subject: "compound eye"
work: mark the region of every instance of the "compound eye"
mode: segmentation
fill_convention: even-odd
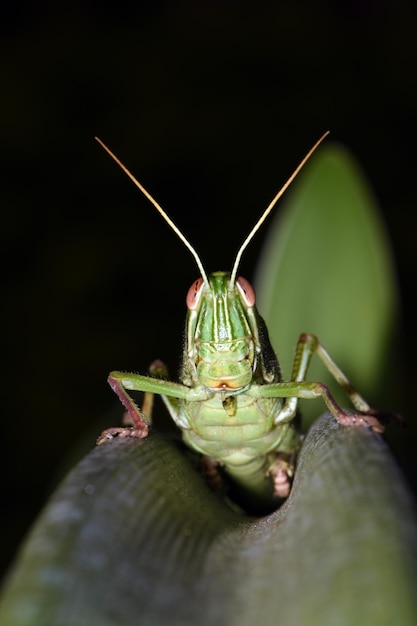
[[[254,289],[248,280],[240,276],[236,280],[236,284],[239,290],[241,296],[247,306],[252,307],[254,306],[256,301],[256,297]]]
[[[197,308],[203,289],[204,285],[204,281],[202,278],[198,278],[191,286],[188,291],[186,298],[186,303],[189,310],[193,310]]]

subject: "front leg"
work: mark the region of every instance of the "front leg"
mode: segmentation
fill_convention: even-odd
[[[380,412],[369,407],[356,413],[350,413],[343,410],[335,400],[327,386],[319,382],[304,382],[277,383],[261,386],[273,388],[263,391],[263,397],[286,397],[283,407],[276,417],[275,423],[280,424],[290,421],[295,415],[296,400],[301,399],[312,399],[321,397],[325,403],[329,411],[339,423],[345,426],[364,426],[372,428],[375,432],[382,433],[385,429],[376,416],[380,414]]]
[[[293,369],[293,380],[303,381],[303,388],[299,390],[306,395],[297,396],[312,398],[321,396],[329,410],[340,424],[347,426],[368,426],[376,432],[382,433],[385,429],[376,416],[385,414],[372,408],[354,387],[345,374],[334,361],[315,335],[304,333],[300,335],[297,346]],[[353,414],[345,412],[336,402],[328,388],[323,383],[308,383],[304,381],[313,353],[317,354],[327,369],[350,399],[358,413]]]
[[[384,428],[376,416],[382,416],[386,414],[371,408],[365,400],[356,390],[314,335],[303,333],[300,337],[296,349],[291,381],[254,386],[250,393],[258,397],[269,398],[280,397],[285,399],[284,404],[274,420],[277,425],[291,421],[296,413],[298,399],[310,399],[321,397],[325,403],[328,409],[338,422],[343,425],[366,426],[379,433],[383,432]],[[319,382],[309,382],[305,380],[312,357],[316,352],[326,367],[350,399],[357,412],[352,414],[343,410],[335,400],[327,386]]]
[[[144,432],[143,437],[146,437],[148,433],[148,428],[151,421],[151,413],[153,402],[153,393],[145,392],[144,404],[147,409],[142,410],[141,410],[131,396],[127,392],[123,381],[126,381],[126,377],[130,377],[132,375],[114,371],[109,374],[107,381],[122,403],[126,410],[135,430],[139,432]],[[146,410],[150,412],[145,413]]]
[[[112,427],[103,431],[97,440],[97,446],[102,443],[115,437],[135,437],[140,439],[148,437],[149,427],[151,422],[154,394],[151,392],[145,392],[142,408],[141,410],[131,396],[127,393],[124,381],[132,375],[120,372],[112,371],[108,377],[108,382],[113,390],[119,398],[126,410],[126,419],[122,420],[126,423],[131,422],[133,426]]]
[[[108,377],[108,382],[122,403],[126,410],[126,419],[124,423],[131,423],[133,426],[113,427],[105,430],[100,436],[97,441],[97,445],[115,437],[126,437],[147,438],[152,419],[152,415],[154,396],[153,385],[150,378],[134,374],[112,371]],[[164,378],[167,374],[166,366],[160,361],[154,361],[150,366],[149,371],[152,377],[159,379]],[[139,391],[144,391],[144,397],[141,410],[127,391],[127,388]]]
[[[122,427],[109,429],[103,432],[97,441],[100,443],[115,436],[131,436],[141,438],[145,438],[148,434],[151,418],[151,410],[154,394],[161,395],[165,402],[175,423],[181,428],[188,428],[180,414],[178,400],[201,401],[207,399],[209,394],[205,388],[191,388],[165,379],[167,372],[165,365],[160,361],[154,361],[150,367],[151,376],[145,376],[137,374],[114,371],[109,374],[108,381],[112,389],[116,393],[126,410],[133,424],[133,428]],[[140,391],[145,393],[144,406],[140,409],[127,391]]]

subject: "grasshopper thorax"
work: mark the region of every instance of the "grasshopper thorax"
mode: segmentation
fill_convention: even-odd
[[[188,375],[195,381],[213,390],[241,390],[251,383],[256,365],[259,348],[256,328],[255,293],[249,282],[240,276],[233,283],[228,272],[214,272],[208,276],[207,282],[202,277],[193,283],[187,294],[187,305],[188,309],[185,357],[187,361],[184,365]]]

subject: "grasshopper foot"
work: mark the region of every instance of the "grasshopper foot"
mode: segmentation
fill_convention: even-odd
[[[356,413],[358,414],[340,413],[336,418],[339,424],[346,426],[355,426],[366,427],[370,428],[375,432],[380,433],[384,432],[384,427],[379,420],[374,414],[370,413]]]
[[[143,428],[127,427],[112,427],[103,431],[97,439],[96,444],[99,445],[107,441],[111,441],[117,437],[122,438],[130,437],[142,439],[148,437],[148,428],[146,424],[144,424]]]
[[[293,475],[293,465],[290,463],[281,456],[275,459],[269,468],[267,474],[272,477],[274,488],[274,497],[281,498],[287,498],[290,492],[291,486],[291,479]]]

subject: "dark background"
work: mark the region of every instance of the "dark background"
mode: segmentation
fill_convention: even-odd
[[[163,358],[174,373],[181,347],[185,292],[198,273],[190,254],[93,139],[95,134],[105,140],[170,214],[198,250],[208,271],[230,268],[236,250],[269,200],[322,132],[330,127],[333,139],[345,143],[359,159],[379,199],[396,258],[402,303],[402,371],[405,394],[400,410],[409,416],[417,370],[415,362],[416,332],[414,325],[416,126],[417,83],[416,24],[411,1],[236,2],[16,2],[1,11],[0,98],[2,306],[2,389],[3,409],[0,457],[2,482],[2,564],[6,563],[47,495],[68,453],[84,435],[92,448],[98,419],[118,404],[105,381],[110,369],[144,371],[153,358]],[[250,278],[264,237],[262,232],[245,252],[241,273]]]

